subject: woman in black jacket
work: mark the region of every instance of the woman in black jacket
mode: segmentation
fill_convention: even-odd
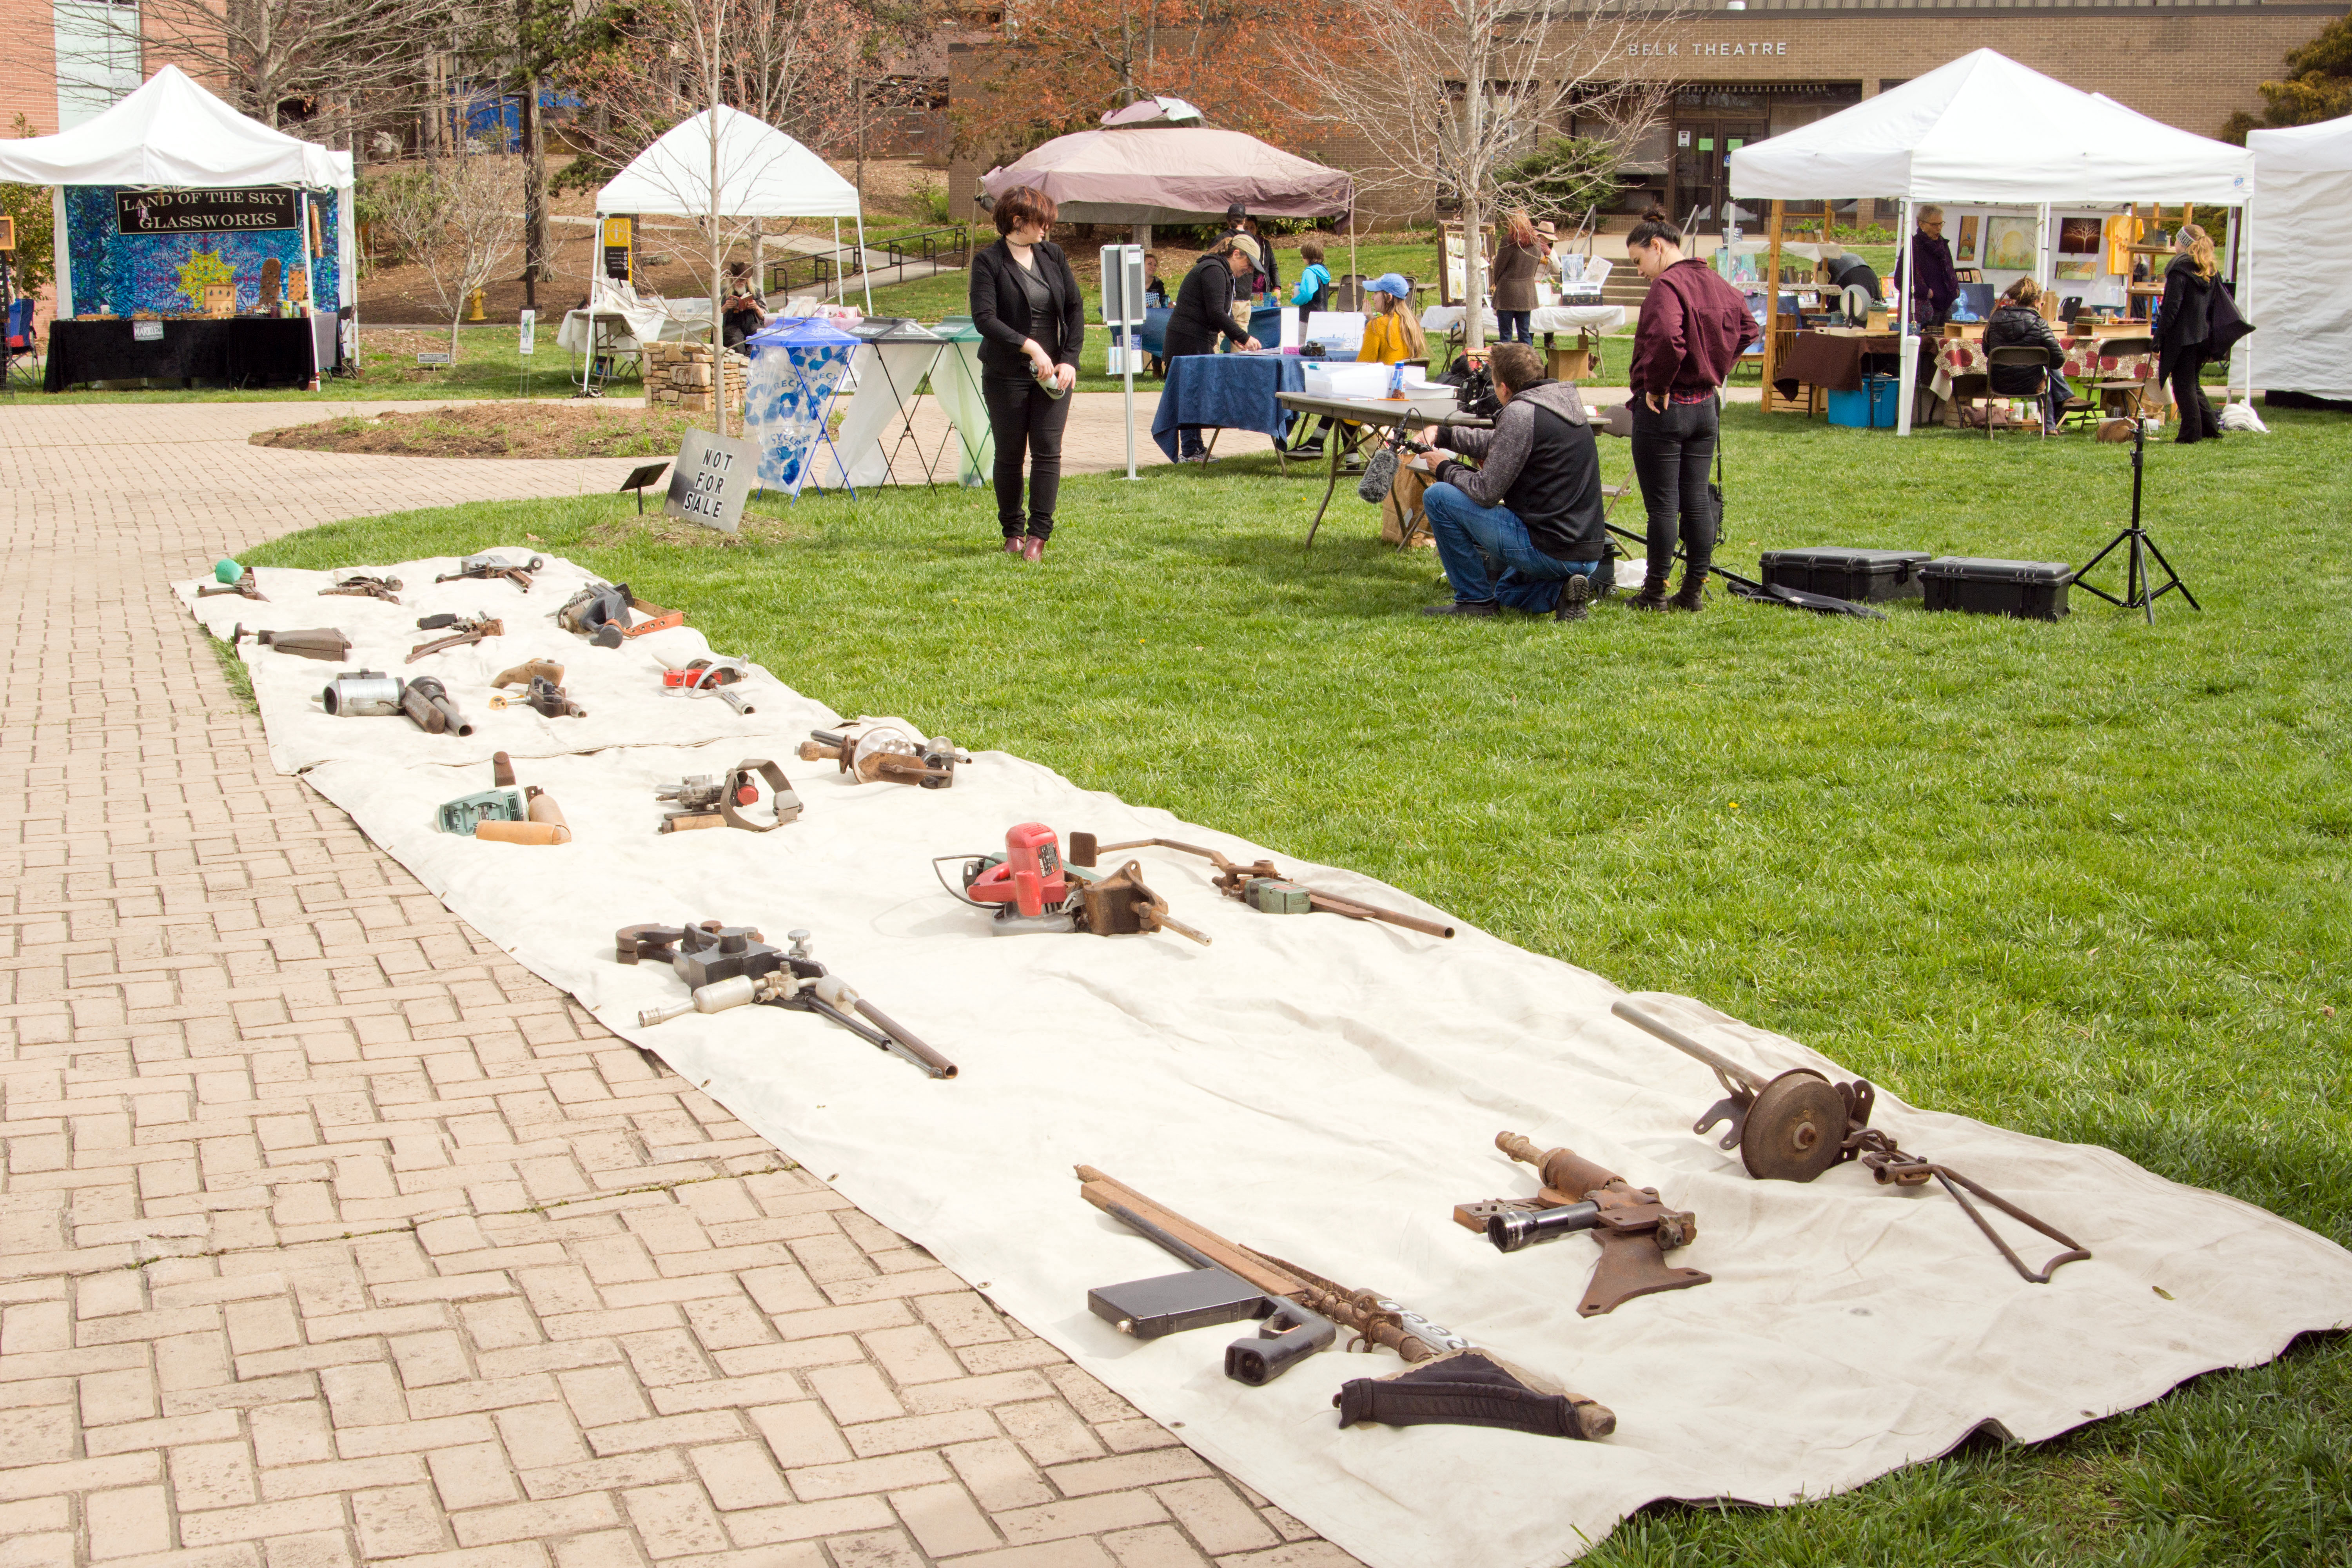
[[[2222,437],[2213,411],[2199,384],[2201,369],[2210,356],[2213,281],[2218,270],[2213,244],[2200,226],[2185,224],[2175,237],[2176,256],[2168,266],[2157,333],[2159,353],[2158,380],[2168,382],[2179,425],[2179,444]]]
[[[2001,303],[1993,310],[1985,327],[1981,344],[1989,356],[1995,348],[2026,346],[2042,348],[2047,353],[2049,369],[2043,420],[2045,432],[2054,432],[2073,397],[2073,390],[2058,372],[2064,363],[2063,348],[2053,328],[2037,309],[2042,291],[2031,277],[2021,279],[2004,292]],[[2025,366],[1998,366],[1989,369],[1990,390],[1995,395],[2006,396],[2029,393],[2036,379]]]
[[[1061,463],[1061,444],[1084,333],[1084,300],[1062,249],[1044,238],[1055,217],[1055,203],[1033,186],[1011,189],[997,201],[992,214],[1001,239],[972,258],[969,293],[970,313],[981,336],[982,384],[995,445],[993,480],[1005,552],[1037,562],[1052,531]],[[1030,466],[1026,518],[1022,505],[1024,454]]]
[[[1234,306],[1236,283],[1257,265],[1255,243],[1247,235],[1223,236],[1215,248],[1201,257],[1181,284],[1163,336],[1167,359],[1212,353],[1221,337],[1246,350],[1256,350],[1260,345],[1237,321]],[[1204,447],[1199,425],[1179,426],[1180,447],[1178,461],[1204,464],[1213,460]]]

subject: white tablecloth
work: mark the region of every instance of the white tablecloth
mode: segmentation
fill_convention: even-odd
[[[912,403],[925,379],[933,375],[946,344],[935,340],[863,344],[855,352],[850,373],[856,388],[835,441],[847,468],[839,481],[822,465],[810,475],[809,484],[819,489],[921,482],[926,475],[919,443],[902,440],[905,409]],[[900,460],[897,472],[892,466],[894,450]]]
[[[709,301],[664,304],[632,304],[607,300],[594,307],[593,314],[613,322],[613,333],[603,346],[624,353],[636,353],[644,342],[667,342],[708,336]],[[558,331],[557,343],[569,353],[577,356],[587,353],[592,345],[591,310],[574,310],[567,312]]]
[[[1590,331],[1604,333],[1623,326],[1627,319],[1623,306],[1603,304],[1542,307],[1531,312],[1530,326],[1534,333]],[[1465,310],[1457,306],[1429,306],[1420,318],[1424,332],[1449,331],[1465,319]],[[1491,309],[1482,311],[1482,321],[1490,338],[1498,328],[1495,313]]]

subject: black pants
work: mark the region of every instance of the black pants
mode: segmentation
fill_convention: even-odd
[[[1703,580],[1711,563],[1718,521],[1707,481],[1718,437],[1718,410],[1716,399],[1697,404],[1669,404],[1661,411],[1652,411],[1645,397],[1636,395],[1631,450],[1648,519],[1646,568],[1650,583],[1664,584],[1671,565],[1678,531],[1686,558],[1686,581]]]
[[[1003,534],[1009,539],[1027,534],[1042,540],[1051,537],[1061,468],[1061,442],[1070,410],[1070,396],[1052,397],[1032,375],[1023,374],[1010,378],[984,373],[982,383],[995,446],[993,481]],[[1024,455],[1029,467],[1028,510],[1024,520],[1023,502],[1023,473]]]
[[[2202,345],[2192,345],[2180,350],[2169,376],[2169,385],[2179,424],[2177,441],[2184,444],[2221,436],[2215,414],[2201,388],[2200,378],[2206,358]]]

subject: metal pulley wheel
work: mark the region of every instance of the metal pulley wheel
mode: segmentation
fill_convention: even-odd
[[[1756,1178],[1811,1182],[1841,1160],[1848,1120],[1845,1100],[1834,1085],[1809,1069],[1793,1069],[1768,1082],[1747,1112],[1739,1141],[1740,1154],[1750,1174]]]

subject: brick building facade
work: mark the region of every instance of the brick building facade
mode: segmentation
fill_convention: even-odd
[[[1665,122],[1633,153],[1630,172],[1676,214],[1721,205],[1723,159],[1734,147],[1790,130],[1926,73],[1977,47],[1990,47],[2074,87],[2105,94],[2149,116],[2200,134],[2215,135],[2233,111],[2263,110],[2257,83],[2284,74],[2284,58],[2347,10],[2340,0],[2015,0],[2002,5],[1948,0],[1748,0],[1740,9],[1712,9],[1667,25],[1642,56],[1623,62],[1629,76],[1676,84]],[[961,216],[977,216],[971,199],[986,163],[961,157],[951,164],[950,190]],[[961,50],[952,60],[950,93],[967,91],[985,68],[986,48]],[[1341,167],[1365,167],[1366,149],[1339,142],[1297,149]]]

